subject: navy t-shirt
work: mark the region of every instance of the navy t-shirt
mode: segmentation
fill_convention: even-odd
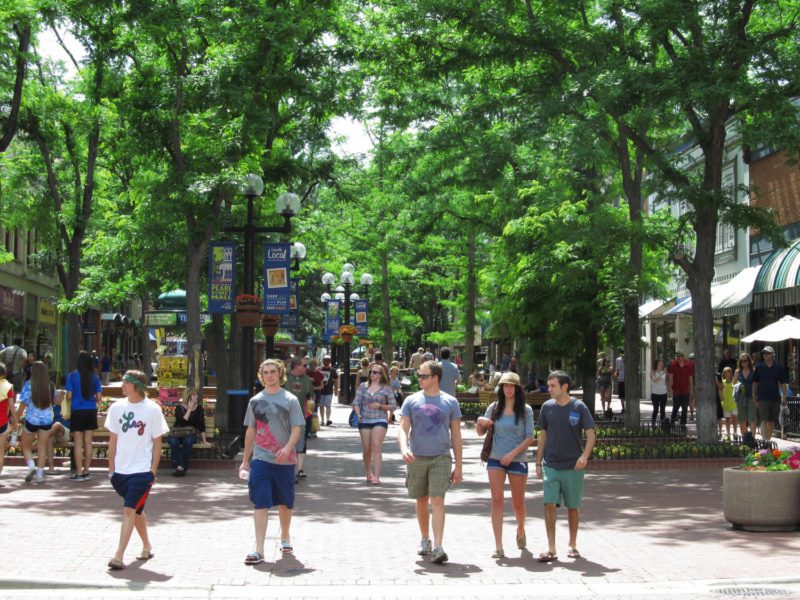
[[[753,382],[758,383],[757,396],[757,401],[776,402],[780,401],[781,396],[780,391],[780,384],[788,383],[788,376],[784,367],[775,362],[769,368],[764,362],[760,362],[755,368],[753,378]]]
[[[569,402],[562,407],[553,399],[549,400],[544,403],[540,412],[539,421],[540,428],[548,433],[544,453],[544,464],[549,467],[561,470],[570,470],[574,468],[577,461],[583,451],[582,431],[595,428],[595,423],[589,410],[583,402],[571,397]]]

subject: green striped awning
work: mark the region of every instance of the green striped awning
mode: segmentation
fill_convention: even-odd
[[[788,248],[777,250],[770,254],[762,265],[753,290],[754,294],[753,305],[755,309],[774,308],[800,304],[800,239],[796,239]]]

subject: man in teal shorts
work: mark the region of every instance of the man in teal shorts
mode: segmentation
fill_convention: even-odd
[[[543,404],[538,423],[541,429],[536,458],[536,476],[543,479],[546,533],[548,540],[548,551],[540,554],[538,559],[541,563],[557,560],[555,537],[556,507],[563,503],[567,508],[570,540],[568,558],[580,558],[576,543],[579,521],[579,510],[582,499],[585,468],[595,442],[595,425],[591,413],[583,402],[569,395],[571,380],[568,374],[562,371],[554,371],[548,376],[547,385],[551,399]],[[586,437],[586,445],[582,447],[583,431]]]

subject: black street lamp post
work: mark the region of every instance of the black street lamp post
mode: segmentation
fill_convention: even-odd
[[[355,282],[353,273],[355,269],[352,264],[346,263],[342,268],[340,279],[341,285],[334,290],[336,299],[344,302],[344,325],[350,325],[350,316],[351,302],[361,298],[353,289]],[[343,390],[343,397],[342,401],[345,405],[350,403],[350,339],[343,335],[343,371],[344,388],[340,383],[340,390]],[[335,276],[331,273],[325,273],[322,277],[322,282],[326,287],[326,292],[320,298],[324,302],[331,299],[330,291],[336,280]],[[367,298],[369,286],[373,284],[373,276],[368,273],[363,273],[360,278],[360,282],[363,287],[362,292]]]
[[[254,294],[255,288],[254,259],[255,238],[258,233],[270,233],[289,234],[292,230],[291,218],[300,212],[300,199],[296,194],[288,192],[281,193],[276,202],[275,212],[283,217],[283,224],[279,227],[256,227],[254,221],[254,200],[263,193],[264,185],[261,177],[255,174],[248,174],[245,180],[243,192],[248,201],[247,214],[247,220],[244,226],[238,227],[226,227],[223,231],[231,233],[243,233],[245,250],[244,265],[244,294]],[[252,394],[254,381],[253,366],[254,327],[242,325],[242,346],[243,350],[242,365],[242,383],[248,394],[248,399]]]

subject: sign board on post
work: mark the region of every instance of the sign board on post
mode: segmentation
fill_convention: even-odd
[[[325,325],[323,335],[324,342],[330,342],[333,335],[337,335],[340,325],[340,320],[341,302],[338,300],[328,300],[325,304]]]
[[[263,297],[263,314],[290,315],[290,289],[289,282],[290,260],[290,243],[265,243],[264,248],[264,274]]]
[[[285,328],[292,329],[299,327],[299,282],[298,278],[290,278],[290,298],[289,296],[290,313],[282,318],[281,326]]]
[[[369,336],[368,329],[368,300],[364,299],[354,300],[354,324],[357,331],[357,335],[361,338],[366,338]]]
[[[224,313],[231,314],[234,310],[235,272],[235,263],[236,247],[235,243],[225,242],[212,242],[209,246],[209,276],[208,309],[210,313]]]

